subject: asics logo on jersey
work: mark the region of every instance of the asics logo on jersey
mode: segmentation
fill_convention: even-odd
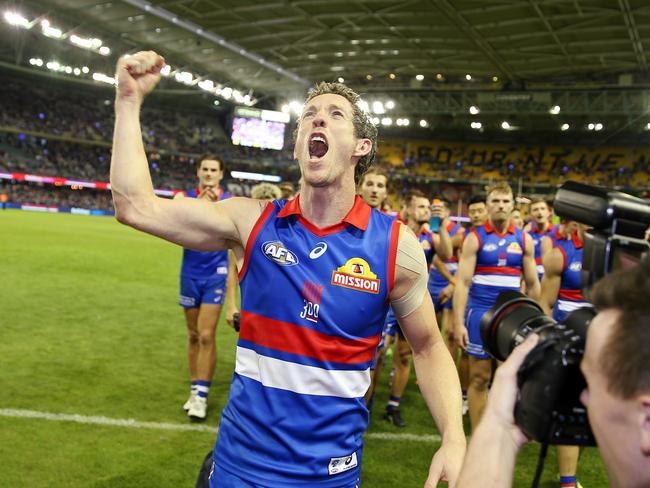
[[[310,252],[309,257],[312,259],[316,259],[323,255],[326,251],[328,247],[326,243],[324,242],[318,242],[312,251]]]
[[[277,264],[284,266],[290,266],[297,265],[299,262],[298,258],[293,252],[288,249],[279,241],[267,241],[262,244],[262,251],[267,258]]]
[[[342,457],[336,458],[331,458],[328,467],[328,471],[329,475],[333,475],[355,468],[358,464],[358,460],[356,451],[349,456]]]

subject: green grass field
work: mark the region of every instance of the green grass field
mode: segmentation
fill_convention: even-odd
[[[202,459],[214,443],[219,414],[226,400],[234,362],[236,333],[222,321],[218,330],[219,360],[209,401],[210,409],[205,430],[179,430],[190,423],[181,408],[188,392],[184,321],[177,300],[178,276],[181,254],[180,248],[120,225],[111,218],[11,211],[0,211],[0,274],[2,286],[0,297],[0,487],[157,487],[192,488]],[[409,425],[403,429],[394,428],[380,417],[389,392],[385,383],[378,389],[375,410],[365,442],[363,487],[422,487],[431,456],[437,445],[429,439],[437,432],[413,381],[404,397],[402,411]],[[584,488],[607,486],[605,471],[596,449],[584,450],[578,474]],[[539,446],[529,445],[520,454],[514,486],[531,486]],[[554,448],[550,449],[542,487],[558,486]],[[88,416],[132,420],[151,424],[104,425],[86,422]],[[30,412],[83,416],[76,422],[53,415],[51,419],[21,416]],[[413,438],[390,437],[407,433]]]

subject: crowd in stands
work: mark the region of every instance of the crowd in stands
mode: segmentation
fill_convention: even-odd
[[[114,117],[111,89],[67,83],[63,86],[27,80],[13,80],[0,84],[0,96],[3,102],[0,112],[0,172],[34,174],[92,181],[108,181],[112,132]],[[630,164],[615,164],[610,158],[588,156],[569,158],[547,157],[540,162],[525,156],[523,148],[504,157],[470,151],[467,145],[451,148],[443,159],[428,141],[411,141],[402,145],[381,142],[377,163],[385,166],[394,185],[393,191],[399,196],[415,186],[429,192],[433,181],[472,181],[478,184],[493,179],[534,181],[554,185],[568,178],[610,186],[644,184],[648,178],[648,164],[642,156]],[[163,189],[188,189],[194,185],[196,162],[202,153],[211,152],[223,157],[227,170],[225,181],[237,185],[228,175],[233,170],[273,174],[296,183],[300,175],[289,148],[282,151],[265,150],[231,145],[215,112],[207,103],[205,109],[182,109],[182,103],[172,107],[154,98],[143,107],[141,116],[146,150],[155,187]],[[40,202],[45,202],[48,187],[33,190]],[[51,202],[69,200],[58,191],[52,193]],[[94,208],[104,208],[108,200],[98,197]],[[22,200],[32,194],[21,190],[16,193]]]
[[[67,90],[43,84],[9,82],[0,84],[0,96],[4,102],[0,114],[0,126],[7,128],[16,128],[24,131],[79,140],[111,143],[114,118],[112,95],[103,90],[99,91],[91,88],[83,90]],[[226,142],[225,133],[213,114],[197,114],[159,107],[152,107],[145,105],[142,110],[143,138],[147,146],[173,151],[190,153],[205,152],[212,144]]]
[[[113,208],[111,195],[109,191],[84,188],[73,189],[67,186],[41,185],[25,183],[9,183],[5,182],[0,184],[0,194],[6,194],[9,202],[33,205],[38,205],[51,207],[72,208],[81,208],[91,210],[102,210],[112,212]]]
[[[643,152],[635,153],[629,150],[618,152],[620,148],[601,148],[595,149],[571,147],[527,148],[525,146],[500,148],[496,145],[467,144],[448,148],[440,143],[436,149],[445,148],[442,152],[433,151],[430,143],[424,141],[420,144],[416,141],[411,141],[400,151],[393,148],[393,154],[380,154],[388,166],[392,166],[394,175],[427,177],[436,180],[454,180],[487,181],[496,179],[519,180],[540,184],[556,185],[568,179],[574,179],[591,184],[611,186],[633,187],[643,185],[650,185],[650,180],[647,176],[650,168],[650,150],[647,158]]]

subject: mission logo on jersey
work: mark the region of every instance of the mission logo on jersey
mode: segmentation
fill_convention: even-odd
[[[512,242],[508,247],[507,249],[507,253],[514,254],[523,254],[523,251],[520,245],[516,242]]]
[[[284,246],[282,242],[278,241],[267,241],[262,244],[262,251],[267,258],[277,264],[284,266],[292,266],[298,264],[298,257],[291,251]]]
[[[347,262],[332,273],[331,284],[369,293],[378,294],[380,286],[380,280],[377,279],[377,275],[372,272],[368,263],[363,258],[350,258]]]

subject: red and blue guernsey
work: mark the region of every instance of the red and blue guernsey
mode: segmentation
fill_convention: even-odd
[[[431,264],[435,251],[433,235],[430,231],[421,231],[417,236],[423,250],[428,267]]]
[[[216,468],[232,473],[253,484],[272,488],[313,486],[338,487],[355,486],[360,477],[363,435],[368,423],[368,412],[363,398],[370,384],[370,371],[388,307],[388,297],[393,285],[399,225],[394,218],[372,209],[357,195],[353,208],[340,223],[323,229],[316,228],[302,216],[299,199],[270,202],[254,227],[247,243],[244,263],[240,272],[241,301],[241,328],[229,400],[222,414],[214,457]]]
[[[440,305],[438,297],[439,294],[449,283],[437,269],[433,267],[430,272],[428,280],[428,289],[434,302],[435,307],[437,312],[440,308]],[[449,260],[444,261],[444,265],[452,276],[455,275],[458,268],[458,256],[454,254]],[[452,238],[458,233],[464,234],[465,230],[460,224],[456,223],[450,222],[447,228],[450,238]]]
[[[213,252],[207,251],[199,251],[183,248],[183,256],[180,277],[203,280],[213,278],[217,275],[221,275],[225,278],[228,272],[228,251],[219,251]],[[187,191],[186,196],[190,198],[197,198],[199,194],[199,189]],[[219,201],[227,198],[231,195],[219,188]]]
[[[568,240],[566,236],[560,232],[560,230],[559,226],[555,226],[555,227],[554,231],[547,235],[551,240],[552,242],[553,248],[557,247],[562,244],[566,242]]]
[[[585,299],[581,292],[582,282],[581,276],[583,249],[583,243],[575,232],[570,238],[565,240],[558,247],[563,257],[563,269],[558,297],[553,310],[553,318],[558,322],[562,322],[570,313],[579,308],[585,307],[590,305]]]
[[[530,229],[529,233],[533,239],[535,260],[538,277],[541,283],[544,272],[544,267],[543,267],[541,251],[542,249],[542,242],[544,237],[553,234],[557,227],[552,224],[548,224],[547,228],[543,231],[537,228],[537,224],[533,222]]]
[[[478,242],[478,250],[475,271],[469,293],[466,316],[466,326],[468,330],[469,342],[466,353],[479,358],[485,358],[490,357],[484,350],[480,332],[480,321],[484,313],[493,306],[500,292],[507,290],[519,291],[522,274],[523,257],[525,249],[525,233],[511,222],[503,234],[498,233],[488,221],[470,231],[476,235]]]

